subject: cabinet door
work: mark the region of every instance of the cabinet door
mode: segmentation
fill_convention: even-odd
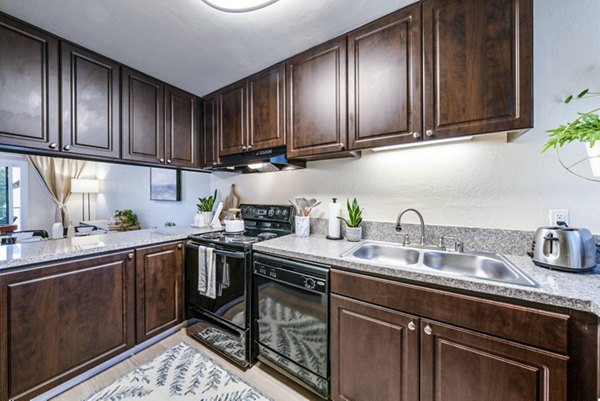
[[[246,150],[247,142],[247,98],[247,81],[245,80],[228,87],[219,92],[218,96],[219,114],[219,121],[218,125],[219,131],[219,156],[241,153]]]
[[[198,97],[170,86],[166,87],[166,114],[165,118],[166,122],[165,142],[166,150],[166,164],[175,166],[192,168],[198,167],[198,157],[199,153],[198,148],[199,137],[198,114]]]
[[[119,86],[119,64],[113,61],[63,42],[61,46],[62,67],[62,150],[72,153],[113,158],[119,159],[120,155],[119,101],[120,97]]]
[[[346,59],[346,37],[342,37],[326,43],[294,57],[287,64],[286,76],[287,84],[286,92],[287,147],[288,158],[325,154],[345,150],[347,138]]]
[[[285,64],[282,63],[248,79],[249,101],[249,148],[252,150],[257,150],[279,146],[285,146],[284,109],[284,80]]]
[[[137,343],[141,343],[178,324],[183,321],[183,283],[182,279],[183,271],[182,243],[174,243],[165,245],[136,249],[136,316],[137,320],[136,331],[136,337]]]
[[[410,315],[332,294],[330,315],[331,337],[331,359],[332,401],[412,401],[418,399],[419,369],[419,348],[418,318]]]
[[[122,123],[123,159],[153,163],[164,163],[164,86],[162,82],[138,72],[123,67],[122,86]]]
[[[0,334],[0,366],[2,366],[0,380],[0,400],[12,399],[27,400],[131,348],[135,342],[133,254],[121,253],[13,272],[0,276],[0,326],[4,328]]]
[[[509,400],[528,401],[567,401],[567,365],[568,357],[494,337],[431,321],[421,320],[421,401],[446,400],[477,401],[505,401]]]
[[[203,107],[203,130],[202,137],[203,139],[201,167],[211,167],[219,163],[218,152],[218,118],[217,95],[210,95],[204,98]]]
[[[357,30],[348,35],[348,61],[349,144],[351,149],[360,149],[419,141],[422,123],[421,88],[421,4],[417,3]]]
[[[532,82],[533,30],[532,0],[428,0],[423,3],[424,71],[424,105],[425,109],[424,130],[431,133],[423,139],[429,139],[531,128],[533,123],[532,106]]]
[[[34,148],[59,151],[59,133],[58,40],[52,37],[0,14],[0,141],[2,146]]]

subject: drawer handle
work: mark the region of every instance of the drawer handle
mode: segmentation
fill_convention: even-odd
[[[432,330],[430,326],[428,324],[424,329],[425,334],[430,335],[432,334]]]
[[[408,329],[412,331],[413,331],[417,328],[416,327],[415,323],[411,321],[408,325]]]

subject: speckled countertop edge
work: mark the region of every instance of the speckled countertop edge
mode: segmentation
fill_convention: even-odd
[[[253,249],[258,252],[321,263],[342,268],[346,270],[392,278],[401,279],[505,297],[594,313],[600,317],[600,269],[596,268],[592,272],[580,274],[553,271],[535,266],[527,256],[503,255],[527,275],[538,283],[540,287],[528,287],[455,275],[423,267],[400,267],[366,262],[341,257],[340,255],[358,244],[345,241],[330,241],[319,235],[314,235],[308,238],[297,238],[295,234],[259,243],[253,245]]]
[[[0,246],[0,271],[20,267],[81,257],[109,252],[129,249],[185,239],[188,235],[207,232],[216,230],[208,228],[174,227],[173,228],[153,229],[85,236],[56,240],[44,240],[37,242]]]

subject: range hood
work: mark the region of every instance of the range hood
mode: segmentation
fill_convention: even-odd
[[[212,168],[212,170],[221,171],[225,171],[241,173],[252,173],[282,171],[306,168],[306,162],[299,160],[288,160],[286,156],[286,146],[246,152],[239,154],[224,156],[220,157],[220,163]]]

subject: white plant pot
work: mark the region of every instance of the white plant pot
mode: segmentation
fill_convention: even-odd
[[[213,211],[209,211],[211,212],[202,212],[202,213],[204,220],[204,225],[206,226],[210,224],[213,218]]]
[[[297,237],[305,238],[310,236],[310,216],[302,217],[304,216],[296,216],[295,219],[295,233]]]
[[[351,242],[359,242],[362,238],[362,227],[350,227],[346,226],[346,239]]]
[[[585,143],[586,148],[589,162],[591,167],[593,176],[600,177],[600,142],[596,142],[593,147],[589,147],[589,143]]]

